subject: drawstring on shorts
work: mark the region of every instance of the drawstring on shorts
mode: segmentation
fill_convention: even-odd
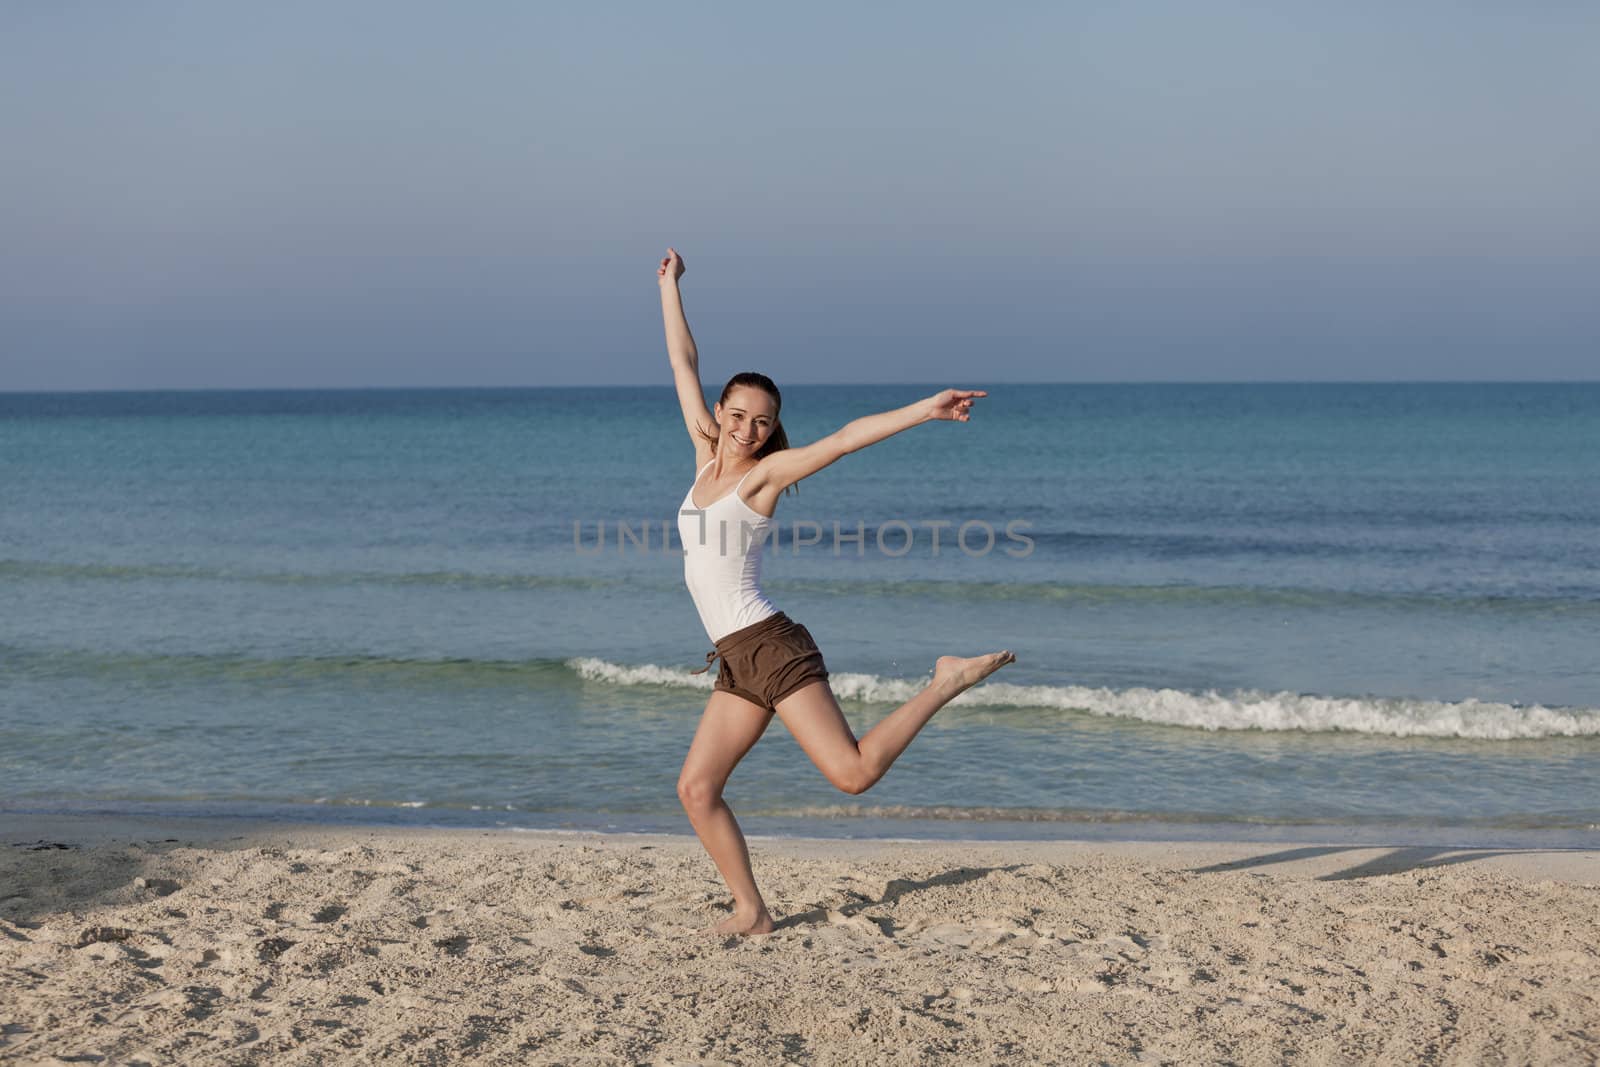
[[[706,674],[717,658],[723,658],[726,664],[725,653],[740,644],[786,625],[792,625],[792,621],[782,612],[777,612],[756,623],[728,635],[715,643],[716,647],[705,655],[705,666],[690,671],[691,675]]]

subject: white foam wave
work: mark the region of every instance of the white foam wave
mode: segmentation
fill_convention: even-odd
[[[1232,730],[1343,732],[1392,736],[1505,740],[1600,736],[1600,709],[1565,708],[1468,700],[1449,702],[1394,698],[1343,698],[1251,690],[1193,693],[1170,689],[1131,688],[1122,690],[1070,685],[1020,685],[991,681],[957,697],[953,706],[1047,708],[1213,731]],[[626,666],[592,658],[568,660],[567,665],[585,679],[621,685],[658,685],[710,690],[715,672],[695,675],[686,670],[652,665]],[[860,673],[833,673],[829,680],[837,698],[868,703],[902,703],[921,689],[927,679],[895,679]]]
[[[711,690],[716,676],[714,669],[698,675],[690,673],[688,669],[677,669],[648,664],[640,666],[625,666],[594,658],[579,658],[566,661],[566,665],[585,679],[621,685],[662,685]]]
[[[1448,702],[1393,698],[1338,698],[1282,692],[1243,691],[1190,693],[1168,689],[1135,688],[1123,690],[1070,686],[1020,686],[1001,683],[988,686],[977,698],[983,703],[1080,709],[1095,714],[1211,730],[1243,730],[1363,733],[1401,737],[1446,737],[1491,740],[1600,736],[1600,710],[1526,706],[1474,700]]]

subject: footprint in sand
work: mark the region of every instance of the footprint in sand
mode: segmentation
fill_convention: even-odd
[[[1054,983],[1039,976],[1027,974],[1016,974],[1008,976],[1005,980],[1007,987],[1017,992],[1040,994],[1054,992],[1056,987]]]
[[[892,936],[894,927],[892,921],[886,918],[873,918],[858,914],[849,915],[836,910],[828,910],[826,917],[830,925],[841,926],[877,937]]]
[[[944,989],[937,993],[923,994],[923,1009],[934,1007],[942,1002],[964,1003],[973,999],[975,994],[969,987],[959,986],[951,988]]]
[[[1142,958],[1146,953],[1145,945],[1141,943],[1142,939],[1138,939],[1124,935],[1112,935],[1099,940],[1099,945],[1105,950],[1129,961],[1135,961]]]
[[[214,986],[187,986],[182,989],[185,1005],[184,1016],[192,1019],[201,1020],[215,1013],[225,998],[223,990]]]
[[[961,948],[975,951],[1005,946],[1022,949],[1034,947],[1040,939],[1038,935],[1030,929],[1005,920],[983,920],[974,924],[938,923],[918,928],[915,932],[919,939],[947,948]]]
[[[1104,993],[1117,984],[1117,978],[1106,971],[1092,975],[1077,977],[1067,980],[1066,987],[1074,992],[1098,994]]]
[[[256,948],[258,958],[263,962],[271,962],[276,960],[296,944],[284,938],[268,938],[257,943]]]
[[[126,928],[106,926],[95,926],[87,928],[81,932],[75,947],[82,948],[98,943],[119,942],[124,942],[135,936],[135,931]]]
[[[470,940],[466,935],[458,934],[450,937],[435,940],[433,944],[442,950],[448,955],[454,957],[460,957],[466,954],[470,945]]]
[[[180,957],[186,960],[196,969],[204,969],[223,960],[223,954],[214,949],[205,948],[198,950],[191,950]]]
[[[452,906],[446,906],[415,917],[410,920],[411,924],[420,929],[426,929],[437,924],[442,920],[450,919],[456,909]]]

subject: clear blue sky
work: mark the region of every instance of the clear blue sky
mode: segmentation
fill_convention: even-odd
[[[748,367],[786,382],[1503,379],[1595,379],[1600,363],[1600,8],[1583,4],[1118,2],[975,4],[506,3],[88,3],[20,0],[0,6],[0,389],[666,383],[653,264],[669,242],[687,257],[686,300],[708,382]]]

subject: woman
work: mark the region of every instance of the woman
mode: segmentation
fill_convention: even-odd
[[[712,929],[719,933],[760,934],[772,931],[773,921],[754,881],[745,840],[721,793],[733,769],[763,734],[775,711],[803,750],[835,787],[858,795],[879,780],[929,719],[954,697],[1016,658],[1007,650],[973,658],[939,657],[931,683],[857,741],[832,695],[823,658],[806,630],[776,610],[759,589],[760,552],[781,492],[842,457],[928,420],[969,421],[972,403],[986,392],[948,390],[901,409],[861,418],[811,445],[790,449],[780,419],[781,398],[776,386],[762,374],[739,374],[729,382],[711,413],[705,407],[696,349],[682,307],[678,281],[686,268],[672,248],[658,268],[667,344],[685,424],[695,448],[697,474],[681,509],[679,521],[687,584],[715,650],[707,655],[707,667],[720,658],[718,677],[681,772],[677,791],[694,828],[733,893],[734,915]]]

